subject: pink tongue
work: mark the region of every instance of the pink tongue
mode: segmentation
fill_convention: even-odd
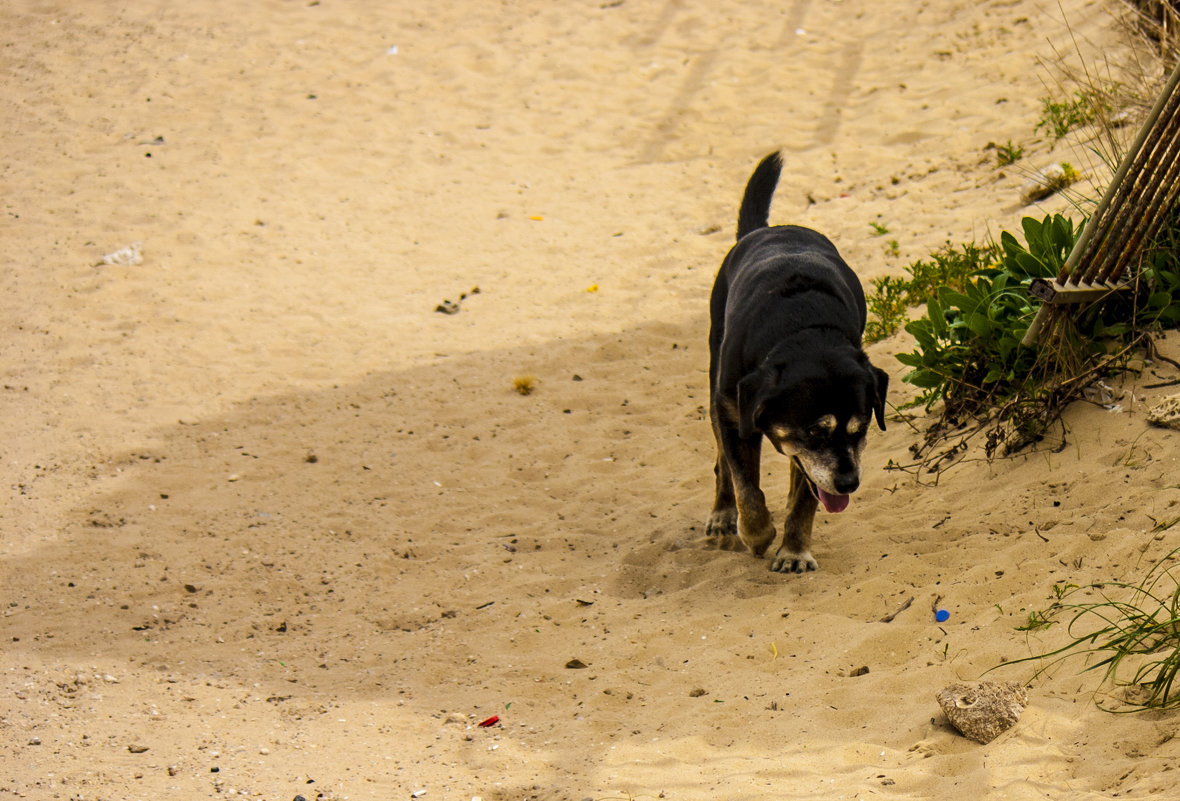
[[[850,501],[849,495],[830,495],[823,490],[818,488],[819,498],[827,512],[832,513],[838,513],[846,509]]]

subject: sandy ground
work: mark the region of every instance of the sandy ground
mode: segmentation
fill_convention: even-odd
[[[949,241],[971,241],[1068,203],[1022,208],[1018,191],[1027,171],[1071,152],[1034,134],[1054,52],[1118,55],[1124,47],[1113,2],[870,0],[374,3],[359,0],[111,3],[14,1],[0,11],[3,106],[0,452],[6,487],[0,514],[0,799],[321,798],[385,799],[1148,798],[1174,791],[1180,752],[1174,715],[1109,716],[1092,705],[1097,677],[1073,663],[1031,682],[1031,704],[1015,729],[985,747],[957,735],[934,704],[936,690],[1061,641],[1013,630],[1053,599],[1053,583],[1135,578],[1176,539],[1154,527],[1177,516],[1177,434],[1146,427],[1142,406],[1165,391],[1130,387],[1120,414],[1084,404],[1070,411],[1068,448],[992,465],[972,460],[932,481],[882,469],[920,437],[899,415],[870,437],[864,485],[847,512],[817,520],[818,573],[782,577],[748,555],[704,547],[714,447],[706,418],[707,292],[731,239],[741,187],[759,157],[780,146],[788,163],[771,218],[826,231],[868,284]],[[900,337],[870,349],[893,377],[895,405],[912,396],[892,355],[909,347]],[[1018,168],[997,169],[993,143],[1026,146]],[[784,464],[767,460],[771,504],[785,502]],[[103,256],[139,242],[139,263],[103,264]],[[1026,682],[1028,664],[989,675]],[[523,397],[512,382],[528,375],[537,388]]]

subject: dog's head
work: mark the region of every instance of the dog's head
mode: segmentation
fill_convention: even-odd
[[[867,431],[874,416],[880,429],[885,430],[884,409],[888,378],[885,372],[873,366],[861,350],[850,349],[824,353],[822,358],[778,362],[771,360],[739,382],[737,397],[739,432],[744,439],[762,433],[779,452],[792,458],[807,477],[813,491],[828,512],[841,512],[848,504],[848,496],[858,488],[860,481],[860,459]]]

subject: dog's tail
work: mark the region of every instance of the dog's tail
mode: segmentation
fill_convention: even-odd
[[[758,165],[747,184],[741,205],[738,220],[737,237],[738,241],[751,231],[768,226],[771,201],[782,170],[782,160],[780,152],[776,151],[765,157]]]

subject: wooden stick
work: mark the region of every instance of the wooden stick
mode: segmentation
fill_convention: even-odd
[[[897,610],[881,618],[878,622],[887,623],[892,622],[899,614],[909,608],[915,599],[911,597],[903,603]]]

